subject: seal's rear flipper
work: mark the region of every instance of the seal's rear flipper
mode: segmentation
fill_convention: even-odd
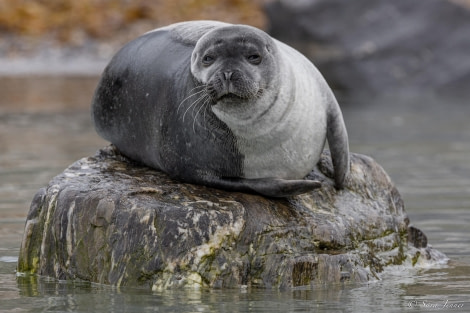
[[[289,180],[272,178],[254,179],[230,178],[221,178],[219,179],[214,179],[209,183],[203,183],[213,187],[236,191],[256,193],[269,197],[285,197],[297,195],[305,193],[321,187],[321,183],[319,181],[309,180]]]

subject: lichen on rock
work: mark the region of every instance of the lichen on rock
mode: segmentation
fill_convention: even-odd
[[[328,152],[324,153],[316,171],[311,175],[322,181],[322,188],[310,193],[283,199],[271,199],[256,195],[232,192],[174,181],[165,174],[136,164],[122,156],[113,146],[107,146],[94,156],[78,160],[38,192],[34,198],[27,219],[18,265],[18,272],[48,276],[60,279],[77,279],[119,286],[144,286],[155,290],[184,287],[203,287],[222,288],[246,286],[269,288],[288,288],[320,283],[361,282],[378,279],[385,266],[407,264],[411,267],[425,262],[445,260],[445,256],[430,247],[424,234],[414,227],[410,227],[402,199],[385,171],[371,158],[356,154],[351,154],[351,173],[346,190],[336,190],[331,177],[332,167]]]

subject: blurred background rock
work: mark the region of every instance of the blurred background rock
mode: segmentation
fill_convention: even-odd
[[[458,93],[467,93],[470,85],[470,20],[469,1],[428,0],[424,1],[410,0],[307,0],[305,1],[275,1],[268,6],[266,11],[270,25],[269,31],[271,35],[292,45],[312,59],[329,83],[335,88],[356,95],[407,93],[436,93],[454,96]]]

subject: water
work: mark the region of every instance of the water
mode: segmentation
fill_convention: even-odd
[[[334,312],[419,312],[434,311],[466,312],[470,311],[470,151],[470,106],[458,100],[432,97],[393,97],[358,101],[349,99],[341,101],[350,136],[351,151],[372,156],[387,170],[401,192],[412,223],[426,233],[431,244],[452,259],[447,266],[425,270],[405,271],[399,267],[388,270],[381,281],[355,285],[337,285],[286,291],[240,289],[234,290],[182,290],[158,292],[132,288],[116,288],[83,282],[58,282],[42,277],[16,277],[15,270],[25,219],[31,199],[36,191],[75,160],[92,154],[106,143],[96,135],[90,122],[88,108],[97,77],[69,78],[16,78],[0,80],[1,97],[0,102],[0,312]],[[25,84],[30,87],[28,92],[22,92]],[[450,309],[450,305],[463,307]]]

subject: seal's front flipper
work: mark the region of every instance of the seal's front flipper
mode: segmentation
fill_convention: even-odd
[[[221,178],[219,179],[214,179],[210,184],[211,186],[219,188],[237,191],[256,193],[270,197],[284,197],[297,195],[305,193],[321,187],[321,183],[319,181],[309,180],[289,180],[272,178],[254,179],[230,178]]]
[[[335,186],[338,190],[344,188],[348,174],[350,170],[350,162],[348,138],[346,127],[338,104],[331,91],[329,94],[330,98],[327,120],[327,138],[331,154],[331,157],[334,169]]]

